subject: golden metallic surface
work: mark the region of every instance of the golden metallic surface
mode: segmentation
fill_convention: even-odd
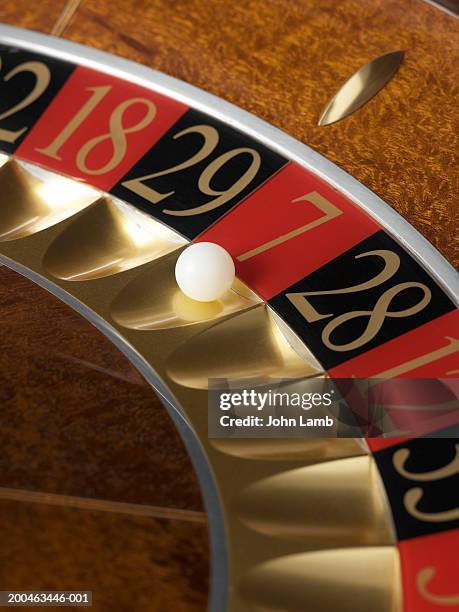
[[[45,257],[44,267],[54,276],[66,280],[79,281],[102,277],[135,267],[157,258],[186,244],[186,240],[165,226],[131,206],[108,196],[99,198],[96,204],[76,218],[70,225],[51,245]]]
[[[242,591],[244,598],[250,605],[250,609],[255,611],[312,612],[401,612],[401,593],[399,560],[397,548],[390,546],[384,547],[339,549],[288,556],[268,562],[254,569],[242,582]]]
[[[388,83],[398,70],[404,56],[404,51],[394,51],[378,57],[360,68],[343,84],[339,90],[326,106],[318,122],[318,126],[325,126],[336,122],[348,116],[368,102],[373,97]]]
[[[262,302],[256,295],[236,279],[233,290],[226,293],[221,299],[210,302],[198,302],[189,298],[178,288],[175,276],[175,268],[176,262],[183,249],[181,248],[149,267],[128,284],[125,288],[115,299],[112,306],[112,318],[124,327],[147,330],[172,328],[207,321],[215,321],[230,314],[242,311]]]
[[[320,549],[332,549],[344,544],[350,547],[343,552],[351,576],[363,560],[371,567],[376,555],[379,560],[371,577],[360,583],[361,573],[349,583],[349,602],[357,598],[367,606],[361,611],[398,612],[398,607],[389,607],[388,600],[397,596],[398,573],[391,575],[397,560],[379,552],[393,549],[378,546],[392,542],[392,523],[388,506],[383,504],[381,488],[371,456],[353,440],[319,440],[307,441],[245,440],[236,453],[234,441],[215,441],[208,438],[207,406],[209,377],[253,378],[254,382],[284,378],[323,376],[322,369],[313,356],[305,350],[300,354],[295,335],[273,315],[270,309],[240,283],[222,308],[203,316],[198,307],[177,299],[172,280],[174,263],[181,249],[145,262],[132,245],[131,236],[120,230],[122,210],[116,207],[114,223],[110,216],[114,211],[112,199],[97,199],[87,207],[72,208],[62,217],[41,215],[47,221],[43,230],[34,232],[34,225],[20,238],[0,242],[0,252],[7,260],[18,264],[49,281],[109,324],[120,339],[150,365],[168,388],[200,442],[216,481],[224,515],[229,553],[230,586],[243,584],[243,589],[231,588],[228,607],[232,612],[247,610],[247,600],[258,592],[255,609],[270,609],[257,586],[260,575],[269,578],[270,599],[278,610],[332,610],[341,599],[340,577],[328,571],[331,587],[305,589],[300,584],[321,584],[313,567],[340,565],[342,557],[337,552],[305,554]],[[26,181],[15,181],[11,210],[15,201],[22,202],[21,213],[26,221],[33,216],[39,201]],[[109,245],[120,245],[121,267],[108,266]],[[102,218],[107,221],[106,238],[96,241]],[[285,585],[298,583],[295,598]],[[336,501],[337,490],[349,502]],[[0,175],[12,165],[0,167]],[[164,324],[169,316],[171,325]]]
[[[241,314],[202,332],[183,344],[168,360],[167,371],[170,378],[182,386],[199,389],[208,389],[208,378],[225,378],[264,381],[277,378],[294,378],[314,376],[322,374],[322,368],[310,352],[308,363],[300,358],[287,342],[264,305],[260,304]]]
[[[276,460],[301,460],[303,464],[314,463],[346,457],[357,456],[366,454],[364,447],[355,438],[345,438],[337,439],[333,438],[297,439],[293,438],[283,439],[279,438],[271,439],[262,438],[256,439],[225,439],[212,439],[210,442],[212,446],[223,453],[237,457],[247,459],[271,461]]]
[[[396,539],[387,521],[385,501],[379,489],[379,473],[370,455],[336,460],[279,473],[241,491],[236,508],[241,520],[255,530],[272,536],[301,540],[317,546],[375,545],[392,544]]]
[[[290,346],[304,361],[309,362],[311,354],[308,348],[301,339],[285,321],[268,305],[268,310],[270,315],[275,323],[275,328],[279,330],[287,341]]]
[[[7,241],[19,238],[41,230],[57,223],[82,210],[99,198],[99,191],[77,182],[23,162],[8,161],[2,156],[0,167],[0,192],[2,200],[0,223],[0,241]]]

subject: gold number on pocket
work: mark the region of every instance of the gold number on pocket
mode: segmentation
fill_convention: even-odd
[[[111,115],[109,122],[110,131],[107,133],[94,138],[88,141],[80,150],[77,155],[76,160],[77,167],[84,173],[92,175],[98,175],[103,174],[112,170],[124,159],[127,149],[127,145],[126,134],[134,133],[142,130],[148,126],[153,120],[156,114],[156,106],[149,100],[142,98],[132,98],[118,105]],[[110,140],[113,148],[113,153],[111,159],[103,166],[99,168],[89,168],[87,164],[87,157],[94,148],[105,140]],[[126,110],[136,104],[143,104],[147,110],[144,116],[138,123],[128,127],[123,127],[123,116]]]
[[[243,147],[234,149],[223,154],[211,162],[203,171],[198,180],[198,189],[206,195],[217,196],[212,200],[202,205],[184,210],[162,209],[164,213],[173,216],[192,216],[208,212],[226,203],[246,188],[257,174],[261,164],[261,159],[258,152],[250,148]],[[173,136],[174,140],[185,135],[193,133],[200,134],[204,139],[203,144],[197,153],[180,164],[170,168],[123,182],[123,186],[151,202],[155,204],[174,194],[174,191],[163,194],[145,185],[144,181],[180,171],[195,165],[210,155],[216,147],[219,141],[218,132],[212,126],[198,125],[185,129]],[[242,154],[248,154],[253,158],[247,170],[227,190],[217,191],[211,187],[211,182],[216,173],[230,160]]]
[[[126,134],[137,132],[148,126],[154,119],[156,115],[156,105],[151,101],[144,98],[131,98],[119,104],[113,111],[109,119],[109,132],[92,138],[81,147],[76,156],[76,164],[80,171],[86,174],[95,175],[103,174],[112,170],[124,159],[127,148]],[[57,160],[61,160],[60,151],[63,146],[92,112],[111,90],[111,86],[88,87],[87,90],[93,94],[50,144],[43,148],[36,148],[38,152]],[[106,140],[110,140],[113,148],[113,155],[106,164],[98,168],[89,168],[87,164],[87,158],[90,153],[97,145]],[[146,107],[146,112],[144,116],[138,123],[128,127],[123,127],[123,117],[128,108],[139,103]]]
[[[440,348],[430,352],[398,365],[390,369],[374,375],[375,378],[394,378],[402,375],[421,367],[434,362],[447,356],[454,353],[459,352],[459,339],[458,339],[447,336],[444,337],[446,344]],[[458,372],[453,370],[445,372],[444,376],[452,376]]]
[[[419,520],[425,522],[447,522],[457,520],[459,520],[459,507],[449,510],[432,513],[429,513],[421,511],[417,508],[419,502],[423,496],[423,490],[419,487],[415,487],[406,492],[404,499],[404,505],[408,513]]]
[[[394,467],[399,474],[403,477],[416,482],[432,482],[446,478],[459,473],[459,444],[455,444],[455,448],[456,454],[450,463],[438,469],[420,473],[409,472],[405,467],[406,462],[410,455],[410,450],[405,448],[400,449],[395,452],[392,459]],[[431,513],[422,512],[418,508],[418,503],[422,498],[424,493],[422,487],[414,487],[406,492],[404,498],[404,505],[408,513],[419,520],[426,522],[436,522],[451,521],[459,519],[459,508],[449,510],[441,512]]]
[[[312,204],[324,214],[316,219],[296,229],[291,231],[240,255],[236,258],[241,262],[251,258],[264,252],[300,235],[321,225],[343,214],[341,211],[328,200],[315,191],[294,199],[290,203],[307,202]]]
[[[3,81],[7,82],[12,79],[18,74],[28,72],[34,75],[35,79],[35,83],[31,91],[19,102],[11,108],[0,114],[0,122],[5,119],[13,115],[34,103],[45,91],[50,83],[51,77],[49,68],[43,63],[34,61],[30,61],[19,65],[12,69],[4,76]],[[28,125],[16,131],[0,129],[0,140],[13,143],[28,129]],[[0,59],[0,70],[2,66],[1,57]]]
[[[434,567],[425,567],[417,573],[416,584],[419,592],[424,599],[438,605],[445,606],[457,606],[459,603],[459,593],[448,595],[441,595],[432,593],[428,588],[428,584],[435,575],[436,571]]]
[[[59,153],[61,148],[96,107],[105,96],[109,93],[112,88],[111,86],[102,86],[100,87],[90,87],[85,90],[88,91],[93,92],[88,100],[79,111],[68,123],[58,135],[47,147],[41,148],[36,148],[36,151],[57,160],[61,160],[62,159]]]
[[[219,140],[218,133],[216,129],[210,126],[198,125],[183,130],[174,135],[173,138],[177,139],[188,134],[195,133],[200,134],[204,140],[202,146],[194,155],[183,162],[167,169],[126,181],[121,184],[126,188],[147,200],[155,204],[175,193],[174,191],[163,194],[145,185],[143,181],[155,178],[180,171],[190,167],[198,163],[210,155],[217,145]]]
[[[403,477],[413,481],[422,482],[430,482],[451,476],[459,472],[459,444],[455,445],[456,454],[454,459],[447,465],[438,469],[422,473],[410,472],[406,470],[405,465],[410,455],[410,450],[406,448],[403,448],[396,451],[393,456],[393,464],[397,472]]]
[[[403,318],[420,312],[431,300],[431,290],[423,284],[415,282],[407,282],[401,283],[385,291],[380,297],[372,310],[352,311],[335,317],[334,313],[324,314],[319,313],[308,301],[307,297],[330,295],[340,295],[359,292],[374,288],[391,279],[400,267],[400,258],[396,253],[386,250],[376,250],[356,255],[355,260],[374,255],[384,260],[384,269],[368,281],[354,286],[331,290],[295,293],[289,293],[285,295],[309,323],[324,319],[333,318],[322,330],[322,340],[325,346],[334,351],[341,352],[352,350],[359,348],[372,340],[378,333],[387,317],[392,318]],[[342,325],[349,321],[362,317],[368,317],[368,322],[362,334],[350,342],[343,344],[334,344],[330,338],[332,333]],[[389,306],[392,300],[404,290],[419,288],[423,294],[422,298],[413,306],[400,311],[390,311]]]

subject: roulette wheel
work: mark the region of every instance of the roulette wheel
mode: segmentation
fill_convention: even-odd
[[[95,610],[250,610],[420,612],[459,610],[458,550],[459,534],[457,399],[447,417],[429,420],[418,436],[291,439],[222,439],[208,437],[208,379],[267,380],[317,378],[437,379],[453,391],[459,368],[457,238],[454,161],[457,154],[454,99],[459,27],[453,12],[422,2],[314,2],[290,3],[161,2],[101,4],[89,0],[65,4],[53,18],[54,4],[42,3],[33,15],[16,3],[3,19],[28,28],[0,25],[0,259],[2,263],[4,449],[0,493],[3,539],[1,589],[92,589]],[[194,242],[223,246],[236,264],[233,288],[211,302],[192,301],[179,290],[173,273],[178,259]],[[210,587],[206,597],[206,533],[209,529]]]

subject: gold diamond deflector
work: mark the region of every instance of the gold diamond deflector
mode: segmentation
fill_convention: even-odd
[[[168,388],[201,445],[216,481],[227,531],[230,584],[228,610],[284,610],[316,612],[399,612],[398,554],[393,545],[391,517],[373,461],[365,446],[354,439],[272,440],[210,440],[207,431],[207,393],[209,377],[247,379],[249,383],[284,378],[324,376],[323,369],[311,353],[259,297],[238,280],[229,294],[216,303],[200,305],[179,295],[174,278],[175,262],[186,241],[179,235],[127,205],[79,183],[0,155],[0,253],[6,258],[43,277],[104,320],[121,341],[152,367]]]
[[[396,51],[387,53],[374,59],[358,69],[341,87],[325,108],[318,123],[319,126],[325,126],[336,122],[345,118],[368,102],[372,98],[391,80],[398,70],[403,60],[404,55],[404,51]]]
[[[8,241],[27,236],[51,226],[65,219],[82,210],[98,199],[99,195],[98,191],[81,183],[31,165],[13,160],[0,160],[0,189],[1,198],[0,233],[0,241]]]

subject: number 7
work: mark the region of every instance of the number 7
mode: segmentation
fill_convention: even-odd
[[[264,252],[323,224],[343,214],[343,212],[336,207],[328,200],[316,192],[310,192],[291,201],[291,203],[306,201],[312,204],[324,213],[324,215],[300,227],[259,246],[238,256],[237,260],[242,262]]]

